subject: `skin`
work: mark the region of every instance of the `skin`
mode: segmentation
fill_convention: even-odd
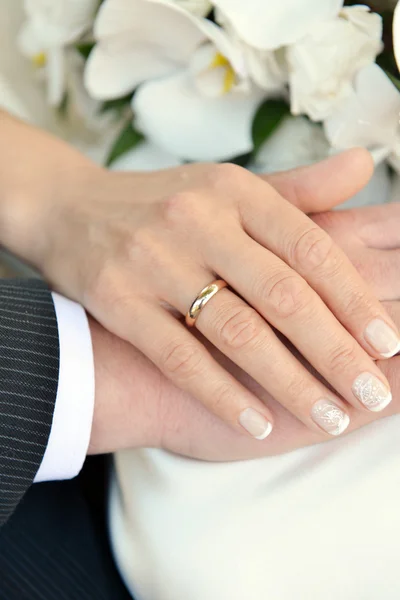
[[[228,281],[234,291],[224,289],[203,309],[196,326],[204,338],[272,395],[278,403],[314,432],[321,433],[311,417],[312,404],[326,397],[349,413],[364,410],[351,389],[358,375],[368,371],[389,387],[387,380],[375,361],[381,357],[364,336],[367,325],[374,319],[381,319],[398,332],[395,323],[339,246],[306,214],[312,201],[302,202],[307,191],[314,195],[341,198],[352,195],[365,184],[371,173],[371,158],[366,151],[355,149],[320,166],[314,171],[262,179],[234,165],[189,165],[160,172],[117,174],[99,168],[60,141],[1,114],[0,131],[9,144],[0,153],[0,233],[3,244],[38,268],[53,287],[84,305],[103,327],[138,349],[158,367],[162,374],[237,432],[244,433],[239,416],[251,406],[273,424],[278,413],[226,367],[224,361],[182,325],[176,314],[185,314],[197,293],[218,275]],[[285,336],[315,369],[309,371],[275,331]]]
[[[96,372],[96,408],[90,448],[91,453],[114,451],[118,449],[146,446],[158,447],[195,458],[216,461],[239,460],[279,454],[332,439],[327,434],[307,428],[251,378],[215,349],[209,347],[215,358],[274,412],[275,426],[270,436],[261,442],[236,432],[211,413],[196,399],[173,385],[144,355],[127,343],[109,333],[96,322],[91,319]],[[400,231],[395,225],[400,217],[400,205],[392,204],[380,207],[351,211],[325,213],[314,217],[346,251],[364,277],[371,282],[374,292],[383,299],[386,308],[396,323],[400,325],[400,302],[394,299],[400,298]],[[378,361],[377,365],[389,380],[393,391],[393,400],[383,413],[372,413],[351,408],[350,432],[371,422],[400,412],[400,355],[388,360]]]

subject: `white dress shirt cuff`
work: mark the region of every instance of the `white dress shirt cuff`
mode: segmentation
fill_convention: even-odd
[[[92,424],[94,404],[94,367],[92,343],[88,321],[85,311],[81,306],[53,292],[53,297],[58,324],[60,351],[59,381],[52,426],[46,450],[40,467],[35,478],[34,482],[67,479],[75,477],[80,471],[83,465],[89,444]]]

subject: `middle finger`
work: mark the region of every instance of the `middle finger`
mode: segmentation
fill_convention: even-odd
[[[292,342],[299,351],[330,384],[351,404],[359,408],[362,406],[373,411],[383,410],[391,400],[389,384],[374,362],[336,318],[313,289],[293,270],[285,263],[242,232],[238,231],[230,236],[226,231],[222,245],[215,241],[209,266],[223,278],[252,306],[270,323]],[[238,256],[242,258],[239,266],[234,258]],[[370,390],[367,396],[366,390]]]

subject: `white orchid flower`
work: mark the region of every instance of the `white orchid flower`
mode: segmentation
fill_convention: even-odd
[[[120,97],[139,87],[134,95],[133,106],[137,126],[152,143],[180,158],[190,160],[223,160],[252,150],[251,126],[254,113],[265,93],[249,81],[244,57],[240,49],[220,27],[209,21],[194,16],[176,4],[166,0],[105,0],[99,12],[94,29],[97,43],[88,60],[85,76],[86,86],[92,96],[103,99]]]
[[[270,91],[274,83],[279,90],[285,82],[290,84],[291,111],[294,115],[305,114],[316,121],[325,119],[340,101],[350,92],[352,79],[357,70],[374,61],[382,46],[382,18],[364,6],[342,7],[343,2],[334,0],[297,0],[282,2],[266,2],[262,0],[215,0],[217,20],[228,30],[231,37],[236,36],[243,49],[250,75],[259,86]]]
[[[324,126],[327,137],[334,148],[343,149],[361,145],[369,149],[377,163],[387,158],[394,168],[400,172],[400,141],[399,126],[400,104],[400,93],[379,66],[375,64],[363,68],[355,77],[353,92],[338,108],[333,115],[324,122]]]
[[[353,76],[363,67],[374,62],[376,57],[382,51],[382,22],[381,17],[364,6],[352,6],[342,10],[338,17],[321,23],[308,35],[288,48],[286,54],[288,66],[291,97],[291,114],[305,114],[315,121],[321,121],[328,117],[342,100],[351,93]]]
[[[390,79],[379,66],[374,64],[365,67],[357,73],[354,79],[352,93],[324,123],[325,132],[330,142],[334,148],[343,149],[355,146],[363,146],[370,150],[377,164],[387,159],[390,164],[400,173],[400,131],[399,127],[400,111],[400,93]],[[397,65],[400,65],[400,6],[398,3],[394,12],[393,27],[393,44]]]
[[[284,49],[281,48],[277,50],[261,49],[251,45],[243,40],[231,21],[220,10],[216,9],[216,18],[234,44],[240,48],[248,75],[254,82],[258,86],[273,95],[284,95],[285,87],[288,82],[288,75]]]
[[[229,23],[236,31],[240,39],[249,46],[262,50],[273,50],[294,43],[313,31],[322,22],[336,17],[343,5],[343,0],[212,0],[218,11],[218,19]]]
[[[25,0],[24,5],[26,16],[26,20],[21,29],[18,41],[21,52],[30,58],[37,67],[42,69],[48,86],[48,100],[51,105],[59,105],[63,99],[66,85],[66,64],[65,51],[68,45],[76,41],[91,27],[98,4],[98,0]]]
[[[302,81],[304,77],[314,79],[316,69],[314,65],[307,70],[307,66],[300,65],[304,72],[296,79],[297,72],[292,73],[292,65],[288,64],[286,58],[286,46],[290,48],[297,43],[301,43],[308,36],[319,30],[321,24],[336,20],[343,4],[343,0],[288,0],[281,2],[265,2],[265,0],[215,0],[215,12],[217,21],[228,31],[231,38],[235,38],[242,48],[250,75],[257,85],[268,91],[281,91],[284,85],[288,83],[290,73],[296,84],[298,79]],[[304,55],[304,50],[300,50],[300,57]],[[310,63],[309,56],[303,57]],[[322,72],[326,73],[326,63]]]

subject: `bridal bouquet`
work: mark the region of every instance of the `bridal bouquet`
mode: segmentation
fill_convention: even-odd
[[[26,19],[19,36],[19,48],[30,59],[46,85],[48,102],[57,108],[64,119],[79,118],[87,129],[101,130],[108,145],[107,165],[118,163],[121,169],[139,168],[146,163],[154,167],[177,165],[189,161],[232,161],[255,170],[271,171],[313,162],[339,149],[360,145],[369,148],[378,164],[384,162],[400,172],[400,79],[396,59],[400,59],[400,11],[392,0],[376,0],[364,5],[336,0],[111,0],[25,0]]]

